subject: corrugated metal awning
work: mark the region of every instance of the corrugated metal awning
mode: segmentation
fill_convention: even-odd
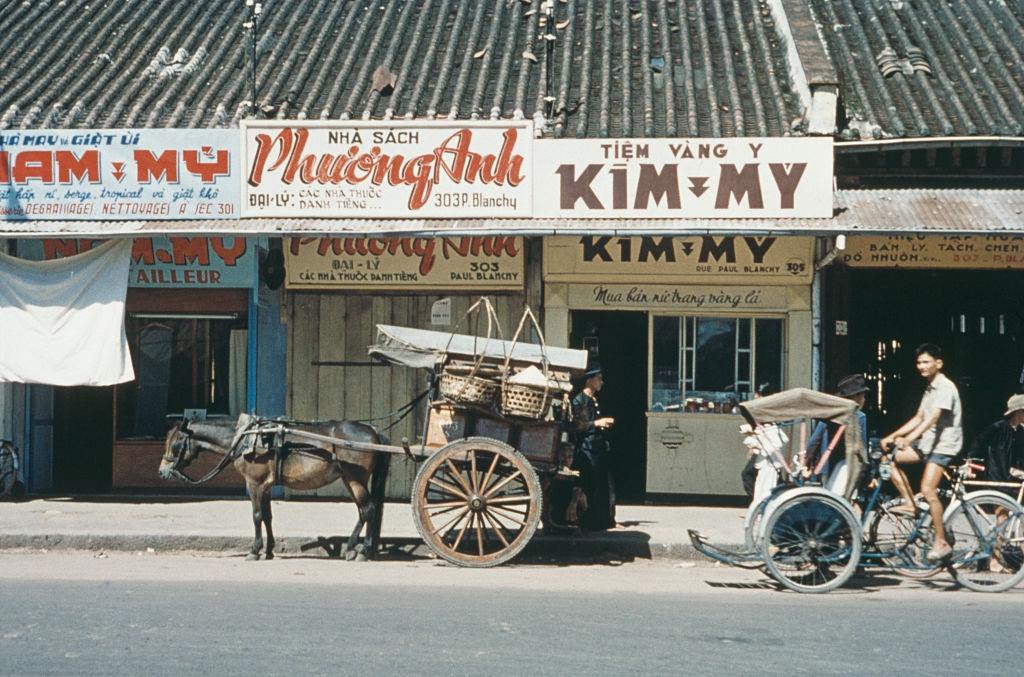
[[[253,219],[172,221],[0,221],[0,233],[8,237],[88,237],[219,234],[224,235],[316,236],[323,235],[414,235],[425,236],[482,235],[653,235],[717,233],[726,234],[796,234],[875,233],[879,234],[926,233],[943,234],[1024,233],[1024,190],[934,189],[909,189],[901,190],[841,190],[834,193],[834,216],[830,219],[572,219]]]

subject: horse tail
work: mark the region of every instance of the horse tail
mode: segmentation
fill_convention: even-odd
[[[386,485],[390,466],[391,454],[387,453],[378,453],[371,476],[370,481],[370,495],[375,504],[379,505],[384,501]],[[389,445],[390,441],[389,437],[374,426],[370,426],[373,430],[377,437],[378,443],[384,445]]]
[[[382,452],[377,454],[377,458],[370,479],[370,495],[372,500],[379,505],[384,499],[391,458],[391,454]]]
[[[371,475],[369,491],[370,497],[370,503],[373,507],[371,515],[371,523],[367,525],[367,533],[371,551],[368,556],[375,557],[380,547],[385,494],[391,459],[391,454],[384,452],[378,452]]]

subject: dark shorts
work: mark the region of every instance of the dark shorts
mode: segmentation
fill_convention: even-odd
[[[955,456],[937,453],[926,453],[915,446],[913,448],[919,457],[925,464],[932,463],[944,468],[948,467],[952,463],[955,458]]]

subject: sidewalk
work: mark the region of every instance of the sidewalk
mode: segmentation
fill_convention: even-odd
[[[254,536],[249,499],[83,498],[60,497],[0,503],[0,549],[69,549],[126,551],[198,551],[246,554]],[[636,558],[703,559],[691,546],[686,529],[698,529],[716,544],[733,547],[743,543],[742,508],[638,506],[618,507],[619,528],[609,532],[572,536],[545,536],[538,531],[524,555],[529,559],[632,559]],[[335,542],[349,534],[358,517],[352,503],[343,502],[278,500],[273,504],[274,528],[278,553],[327,554],[317,543],[320,537]],[[417,535],[409,503],[387,503],[381,536],[388,551],[398,549],[415,557],[431,555]]]

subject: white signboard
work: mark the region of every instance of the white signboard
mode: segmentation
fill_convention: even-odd
[[[239,186],[238,133],[234,130],[190,129],[50,129],[42,130],[0,130],[0,221],[69,220],[107,221],[189,219],[234,219],[238,218]],[[46,224],[26,224],[25,229],[47,232]]]
[[[327,121],[242,121],[245,176],[243,181],[242,212],[245,217],[463,218],[530,217],[532,210],[533,125],[531,121],[443,122],[401,121],[371,122]]]
[[[833,156],[831,137],[795,137],[791,138],[537,140],[534,145],[535,165],[534,217],[543,218],[827,218],[832,216]]]

